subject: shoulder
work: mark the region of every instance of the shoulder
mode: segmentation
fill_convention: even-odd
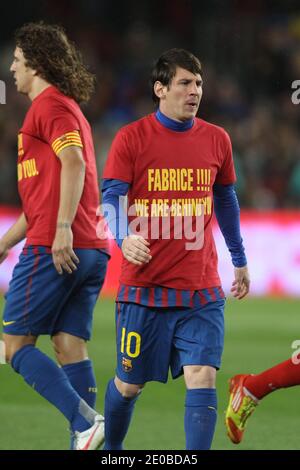
[[[201,129],[205,131],[215,138],[219,141],[223,141],[225,143],[230,143],[230,139],[229,135],[226,130],[222,127],[199,118],[195,118],[197,119],[198,127],[199,131]]]
[[[151,119],[152,115],[150,114],[133,122],[126,125],[121,128],[120,127],[119,133],[123,134],[124,135],[129,135],[136,134],[140,132],[144,132],[151,127]]]
[[[116,137],[120,142],[120,140],[130,149],[134,149],[135,153],[139,151],[143,144],[151,134],[153,129],[152,115],[150,114],[131,123],[126,125],[119,129]]]
[[[42,135],[51,129],[60,128],[60,131],[81,128],[85,120],[78,104],[72,99],[64,95],[58,91],[54,93],[52,92],[40,97],[37,101],[32,103],[32,108],[33,121],[35,124],[37,131]]]
[[[71,112],[73,113],[80,110],[79,105],[70,98],[64,95],[60,94],[61,95],[52,95],[43,97],[36,103],[35,110],[38,114],[40,112],[51,113],[56,112],[66,113]]]

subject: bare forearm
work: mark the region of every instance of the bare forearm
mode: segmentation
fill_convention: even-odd
[[[60,186],[60,200],[57,220],[57,224],[69,224],[71,225],[75,217],[82,194],[84,185],[85,173],[85,166],[84,162],[70,162],[62,164]]]
[[[59,208],[57,218],[57,224],[55,236],[51,247],[54,266],[60,276],[65,271],[71,274],[76,269],[76,264],[80,262],[73,248],[73,235],[71,226],[76,214],[83,190],[85,178],[85,164],[81,148],[75,146],[71,146],[62,150],[58,156],[61,162],[60,193],[60,197]]]
[[[1,243],[8,249],[12,248],[14,246],[21,241],[26,237],[27,223],[24,213],[21,214],[21,215],[12,227],[5,233],[1,239]]]

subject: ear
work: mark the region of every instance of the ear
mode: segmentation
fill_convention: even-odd
[[[33,69],[30,67],[25,63],[26,71],[30,73],[29,74],[33,76],[33,77],[37,75],[37,73],[35,69]]]
[[[160,99],[164,99],[166,95],[166,88],[160,81],[156,81],[154,84],[154,92],[156,96]]]

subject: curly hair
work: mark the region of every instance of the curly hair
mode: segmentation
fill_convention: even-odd
[[[164,52],[159,58],[156,62],[152,71],[150,83],[152,92],[152,98],[155,104],[159,104],[159,99],[156,95],[154,91],[154,85],[156,81],[160,81],[164,86],[169,86],[176,73],[176,68],[180,67],[189,71],[194,74],[198,74],[202,75],[202,66],[200,60],[194,55],[190,52],[186,50],[178,48],[174,48]]]
[[[24,25],[16,31],[15,36],[16,46],[22,50],[26,61],[26,65],[36,71],[37,75],[58,88],[61,92],[70,97],[79,103],[88,101],[94,89],[95,83],[95,76],[89,72],[83,62],[81,54],[76,47],[68,38],[63,28],[57,25],[46,24],[42,22],[30,23]]]

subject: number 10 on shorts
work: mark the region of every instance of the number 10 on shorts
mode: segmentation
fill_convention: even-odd
[[[138,357],[140,353],[141,343],[141,336],[136,332],[132,331],[127,333],[125,328],[123,326],[122,330],[121,343],[121,353],[126,353],[126,355],[132,358],[134,358]]]

